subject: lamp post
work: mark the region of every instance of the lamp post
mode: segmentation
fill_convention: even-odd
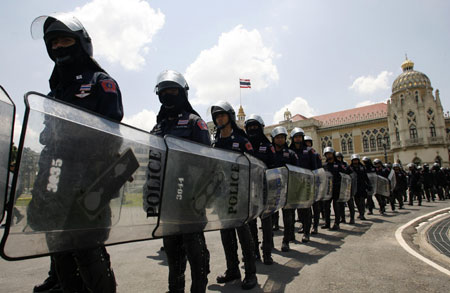
[[[385,163],[387,163],[388,162],[387,157],[387,143],[385,139],[381,139],[383,140],[381,141],[384,149],[384,153]]]

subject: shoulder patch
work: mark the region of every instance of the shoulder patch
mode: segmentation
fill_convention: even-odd
[[[197,126],[202,130],[208,130],[207,124],[202,120],[200,120],[197,122]]]
[[[110,93],[117,93],[116,83],[112,80],[110,79],[106,79],[108,80],[102,80],[100,83],[104,91]]]
[[[245,145],[245,146],[248,151],[253,150],[253,148],[250,142],[247,142]]]
[[[276,154],[275,153],[275,149],[272,145],[270,148],[271,148],[272,153]]]

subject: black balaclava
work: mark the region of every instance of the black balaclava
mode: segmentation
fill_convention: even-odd
[[[165,119],[170,118],[175,118],[184,111],[195,114],[200,117],[200,115],[193,109],[186,96],[184,89],[178,87],[179,91],[178,95],[173,95],[163,91],[163,95],[159,94],[159,99],[162,105],[161,104],[160,110],[157,116],[157,122],[160,122]]]
[[[270,142],[264,134],[263,129],[259,123],[255,121],[251,122],[246,125],[246,132],[249,139],[252,145],[256,147],[262,143],[270,143]],[[249,130],[248,127],[253,125],[257,125],[258,127],[257,129],[253,129]]]

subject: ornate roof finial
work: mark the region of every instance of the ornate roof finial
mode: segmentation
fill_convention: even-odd
[[[406,58],[404,62],[401,65],[401,67],[405,73],[405,71],[413,70],[414,66],[414,62],[412,62],[412,61],[408,59],[406,52],[405,54],[405,58]]]

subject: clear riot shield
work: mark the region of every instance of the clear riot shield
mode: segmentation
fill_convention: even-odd
[[[315,201],[329,200],[332,196],[332,177],[333,177],[331,173],[322,168],[318,168],[320,169],[313,170],[315,187]]]
[[[379,194],[383,196],[388,197],[390,196],[390,184],[388,179],[384,177],[378,175],[377,184],[377,190],[376,194]]]
[[[13,178],[9,178],[10,151],[12,146],[13,130],[15,114],[15,106],[14,104],[4,89],[0,85],[0,223],[3,219],[5,210],[5,206],[8,199],[8,195],[9,193],[8,189],[9,181]]]
[[[165,168],[159,161],[166,156],[166,147],[163,139],[126,125],[117,123],[91,113],[37,93],[28,93],[25,98],[26,108],[18,154],[18,171],[13,183],[14,195],[17,199],[15,207],[25,217],[20,221],[12,221],[5,231],[1,245],[1,255],[7,259],[21,259],[45,255],[51,253],[82,248],[100,243],[109,244],[120,243],[153,238],[152,231],[156,226],[158,209],[148,208],[146,213],[142,208],[143,187],[146,181],[146,170],[151,168],[153,181],[147,199],[151,207],[159,206],[159,179]]]
[[[368,178],[371,184],[372,188],[368,193],[369,196],[373,195],[377,193],[377,187],[378,175],[374,172],[370,172],[372,173],[367,173]]]
[[[267,201],[267,190],[265,174],[267,167],[263,162],[255,157],[245,154],[250,163],[250,192],[249,215],[247,221],[252,220],[261,215],[264,210],[264,205]]]
[[[332,198],[333,180],[333,175],[331,172],[327,171],[324,173],[326,174],[327,186],[325,195],[322,200],[325,201],[329,200]]]
[[[287,164],[286,166],[289,172],[288,181],[287,194],[287,198],[285,208],[291,209],[296,208],[307,208],[311,207],[314,201],[315,194],[314,191],[314,174],[309,170],[295,166]]]
[[[341,183],[339,197],[338,202],[347,202],[351,197],[352,179],[350,175],[342,173],[340,173],[341,177]]]
[[[243,154],[226,150],[218,149],[170,136],[166,136],[165,140],[167,145],[167,158],[162,195],[160,217],[158,225],[154,232],[155,237],[167,236],[175,234],[196,232],[229,228],[242,225],[247,219],[249,212],[249,198],[251,170],[249,159]],[[262,184],[263,176],[258,180],[261,184],[260,196],[262,197]]]
[[[390,182],[391,193],[395,188],[397,183],[396,180],[395,171],[392,169],[388,177],[388,178]]]
[[[264,205],[264,210],[261,216],[263,218],[269,216],[285,206],[286,202],[287,189],[288,181],[288,170],[286,167],[270,169],[266,170],[267,199]]]

